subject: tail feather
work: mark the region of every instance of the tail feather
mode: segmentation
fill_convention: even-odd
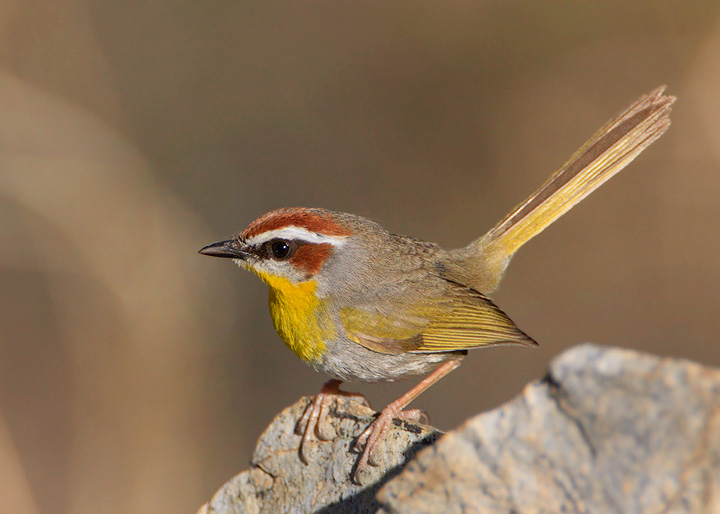
[[[485,235],[472,243],[457,255],[463,255],[463,260],[481,260],[482,266],[470,266],[483,272],[474,285],[485,293],[495,289],[511,257],[520,247],[621,170],[666,131],[670,124],[669,113],[675,98],[663,94],[665,88],[661,87],[642,97],[604,126],[534,193],[525,200]]]

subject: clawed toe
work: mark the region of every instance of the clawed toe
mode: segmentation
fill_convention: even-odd
[[[319,441],[328,441],[334,439],[337,435],[335,430],[333,426],[328,419],[329,405],[326,404],[319,418],[315,428],[315,435]]]
[[[366,469],[368,465],[375,466],[379,464],[377,448],[386,435],[393,423],[394,417],[403,417],[401,413],[390,404],[380,414],[360,435],[357,439],[355,445],[356,450],[362,448],[362,453],[357,465],[353,478],[356,483],[359,483],[359,475]]]
[[[295,434],[303,434],[299,446],[299,456],[303,463],[308,464],[309,460],[308,456],[306,452],[313,437],[316,437],[321,440],[327,440],[329,432],[327,428],[327,415],[329,411],[329,406],[332,396],[322,392],[320,392],[307,407],[301,418],[298,421],[295,427]]]
[[[395,419],[401,419],[413,422],[420,422],[423,418],[427,419],[428,416],[426,412],[420,409],[413,409],[401,411],[395,406],[391,404],[383,410],[380,414],[358,437],[353,446],[354,450],[362,453],[356,467],[353,479],[355,483],[360,484],[360,474],[369,466],[377,466],[381,463],[380,458],[379,447],[392,426]]]
[[[360,393],[347,393],[339,389],[340,380],[330,380],[325,384],[320,392],[307,407],[295,426],[295,433],[302,436],[299,447],[299,457],[306,465],[309,461],[307,453],[313,439],[324,441],[333,439],[337,434],[328,419],[331,402],[338,396],[348,396],[368,407],[368,401]]]
[[[421,409],[411,409],[409,410],[401,411],[397,417],[409,421],[416,423],[429,424],[429,416],[427,412]]]
[[[364,396],[354,393],[347,393],[339,390],[340,380],[331,380],[325,384],[320,392],[307,407],[295,426],[295,433],[302,435],[298,450],[300,459],[306,464],[310,461],[308,451],[313,439],[324,441],[334,438],[336,434],[332,425],[328,420],[331,402],[338,396],[349,396],[367,406],[370,406]],[[408,403],[404,397],[387,406],[378,416],[358,437],[353,445],[353,450],[361,453],[352,477],[354,482],[360,484],[360,475],[370,466],[376,466],[380,464],[380,455],[378,448],[392,426],[395,418],[416,422],[429,418],[426,412],[420,409],[400,410]]]

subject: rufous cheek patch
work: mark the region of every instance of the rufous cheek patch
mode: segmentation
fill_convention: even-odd
[[[315,275],[330,256],[333,250],[333,246],[329,243],[313,244],[302,244],[297,248],[290,261],[295,267],[304,271],[308,274],[308,277]]]

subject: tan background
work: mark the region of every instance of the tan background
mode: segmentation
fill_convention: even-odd
[[[197,256],[199,247],[232,233],[269,209],[291,205],[320,206],[370,216],[392,230],[457,247],[480,235],[538,185],[608,118],[641,94],[665,82],[678,97],[671,131],[622,173],[517,254],[496,301],[542,346],[536,350],[501,348],[474,352],[462,367],[416,402],[445,430],[516,395],[524,383],[542,376],[549,358],[583,340],[720,364],[720,272],[720,2],[708,1],[452,2],[269,2],[162,0],[7,0],[0,8],[0,481],[1,512],[106,513],[193,512],[224,480],[246,467],[254,441],[273,414],[302,395],[316,392],[324,380],[285,349],[271,329],[264,285],[226,262]],[[410,384],[361,387],[377,408],[402,393]]]

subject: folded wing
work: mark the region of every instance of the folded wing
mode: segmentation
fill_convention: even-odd
[[[408,302],[404,305],[396,301],[391,305],[373,304],[372,308],[366,309],[354,307],[342,310],[340,316],[348,337],[369,349],[382,353],[395,354],[408,352],[417,353],[430,353],[456,351],[496,345],[517,344],[536,347],[536,342],[516,326],[514,322],[488,298],[476,291],[458,284],[449,284],[445,294],[438,296],[428,296]]]

